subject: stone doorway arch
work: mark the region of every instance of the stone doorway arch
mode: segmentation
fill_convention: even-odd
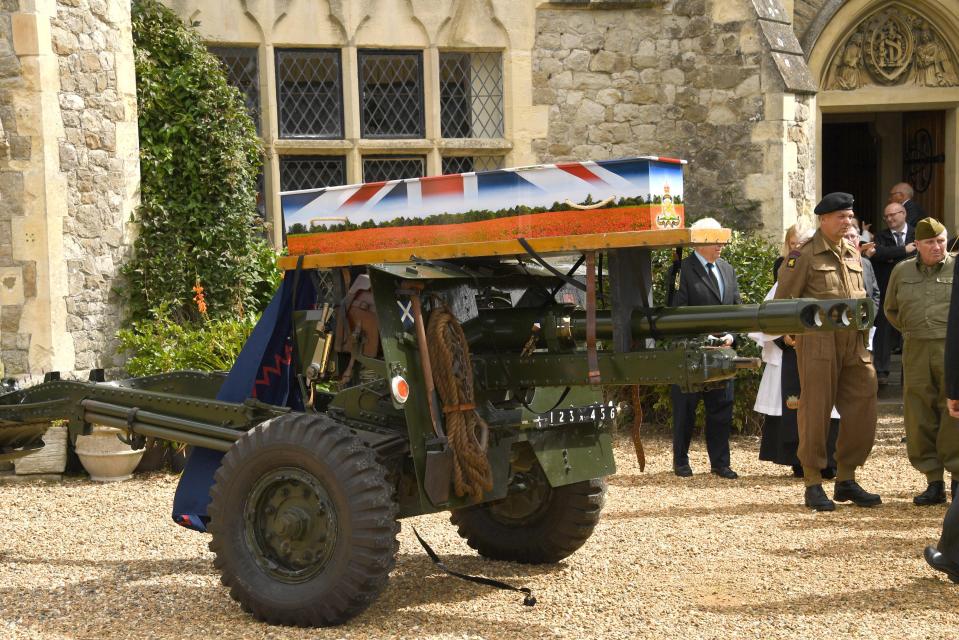
[[[818,193],[835,182],[823,174],[824,152],[831,154],[830,145],[836,143],[836,133],[867,125],[874,134],[879,155],[874,183],[860,188],[872,190],[864,200],[882,207],[891,184],[908,178],[926,189],[918,196],[929,203],[927,211],[944,220],[954,235],[959,220],[959,21],[955,0],[852,0],[826,2],[803,39],[811,73],[820,90],[816,97]],[[868,211],[864,217],[876,221],[876,211]]]

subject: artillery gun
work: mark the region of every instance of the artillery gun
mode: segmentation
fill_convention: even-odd
[[[298,219],[343,220],[341,208],[351,201],[375,224],[287,239],[292,255],[281,259],[285,281],[230,373],[179,372],[106,383],[95,371],[89,381],[67,381],[49,373],[44,384],[0,395],[0,460],[13,458],[35,448],[50,419],[66,419],[73,439],[99,424],[122,428],[131,437],[154,436],[225,454],[212,482],[208,512],[201,515],[224,584],[247,611],[269,623],[315,626],[342,623],[369,606],[384,589],[397,552],[398,519],[445,510],[466,543],[488,558],[528,563],[554,563],[574,553],[591,535],[603,509],[606,476],[615,471],[610,426],[621,407],[603,400],[602,386],[674,383],[688,392],[735,376],[738,369],[759,364],[729,348],[708,346],[702,338],[714,333],[760,331],[774,334],[866,329],[875,315],[870,300],[790,300],[738,306],[653,308],[651,250],[728,242],[730,231],[682,228],[681,164],[669,159],[643,158],[624,161],[501,171],[285,194],[282,201],[288,229]],[[513,180],[560,185],[541,197],[558,202],[621,195],[624,182],[638,183],[639,201],[586,211],[522,211],[519,215],[451,217],[450,186],[458,178],[464,203],[482,201],[484,181],[501,185]],[[435,204],[443,212],[439,220],[415,220],[403,227],[379,224],[376,209],[365,204],[377,194],[381,203],[400,187],[425,211]],[[606,256],[612,306],[599,308],[597,255]],[[572,255],[576,265],[564,272],[549,259]],[[565,171],[563,182],[537,172]],[[573,218],[585,231],[564,233]],[[678,338],[664,347],[658,337]],[[499,197],[515,205],[516,194]]]

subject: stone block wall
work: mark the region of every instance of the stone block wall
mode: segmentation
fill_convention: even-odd
[[[533,143],[543,162],[645,155],[660,155],[687,158],[685,197],[686,209],[692,219],[709,215],[736,229],[763,229],[773,237],[783,230],[784,200],[793,190],[805,201],[812,196],[812,179],[808,174],[813,138],[808,127],[808,106],[784,107],[784,87],[761,36],[756,11],[748,0],[673,0],[653,7],[600,9],[540,8],[537,13],[533,84],[536,103],[550,105],[548,136]],[[806,204],[792,204],[785,208],[800,209]],[[787,167],[781,163],[792,157],[795,162]]]
[[[135,88],[133,81],[132,42],[129,8],[120,3],[97,0],[59,0],[56,15],[51,21],[52,50],[58,56],[60,83],[58,98],[64,134],[58,143],[59,167],[68,183],[67,211],[63,222],[64,252],[67,269],[66,330],[73,335],[77,369],[115,366],[116,334],[120,324],[122,310],[114,288],[119,269],[128,254],[129,241],[125,234],[138,172]]]
[[[14,254],[12,240],[14,223],[24,217],[24,164],[31,160],[31,139],[20,132],[16,115],[15,93],[23,90],[25,85],[20,61],[14,48],[13,25],[13,14],[19,10],[19,0],[0,0],[0,222],[0,366],[0,373],[18,373],[27,371],[31,335],[28,329],[21,330],[21,318],[25,301],[36,297],[36,262]]]
[[[129,3],[112,0],[0,0],[0,177],[0,368],[5,375],[41,374],[45,371],[81,372],[94,367],[116,367],[115,338],[122,310],[112,288],[130,242],[125,228],[138,196],[138,138],[136,126],[135,83]]]

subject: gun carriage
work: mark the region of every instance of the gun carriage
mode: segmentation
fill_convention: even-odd
[[[286,194],[284,204],[290,250],[318,239],[322,250],[283,257],[285,295],[273,300],[290,312],[261,335],[281,336],[279,351],[261,348],[251,385],[239,400],[224,400],[226,373],[182,372],[107,382],[95,371],[89,381],[65,381],[50,373],[44,383],[0,396],[0,460],[23,455],[37,446],[49,420],[67,419],[72,440],[99,424],[123,428],[130,437],[157,436],[225,454],[211,487],[208,523],[216,566],[234,598],[257,618],[278,624],[327,625],[344,622],[371,604],[382,590],[394,563],[399,519],[445,510],[467,543],[485,557],[528,563],[557,563],[584,545],[601,517],[607,476],[615,470],[610,427],[621,407],[603,400],[602,386],[674,383],[689,391],[735,376],[739,368],[759,365],[729,348],[708,346],[706,334],[759,331],[775,334],[865,329],[875,313],[869,300],[787,300],[740,306],[653,308],[651,250],[728,242],[730,231],[683,228],[680,200],[681,164],[664,158],[629,160],[640,185],[639,205],[512,214],[501,236],[464,239],[459,221],[401,226],[354,226],[344,202],[400,184],[424,202],[431,189],[449,199],[449,183],[430,186],[428,179]],[[622,184],[602,185],[583,177],[583,171],[629,173],[620,166],[586,163],[567,171],[570,181],[542,195],[551,203],[597,197],[608,205]],[[610,286],[603,305],[598,304],[597,256],[605,256]],[[564,233],[539,214],[563,225],[579,217],[587,232]],[[500,172],[459,176],[460,182],[513,179]],[[673,172],[662,194],[651,188],[659,170]],[[265,392],[285,384],[284,403]],[[316,207],[332,193],[338,206]],[[628,228],[610,227],[616,219],[630,220]],[[377,245],[378,233],[390,234],[391,241]],[[672,337],[666,347],[654,339]]]

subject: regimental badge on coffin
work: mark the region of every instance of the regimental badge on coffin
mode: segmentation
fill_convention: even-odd
[[[912,30],[897,13],[889,12],[873,25],[868,34],[866,60],[870,70],[879,81],[889,84],[895,83],[910,68],[913,58],[915,43]]]
[[[670,188],[669,184],[663,184],[663,190],[661,210],[655,217],[655,224],[657,229],[674,229],[680,227],[682,223],[682,217],[677,213],[672,195],[670,193]]]

